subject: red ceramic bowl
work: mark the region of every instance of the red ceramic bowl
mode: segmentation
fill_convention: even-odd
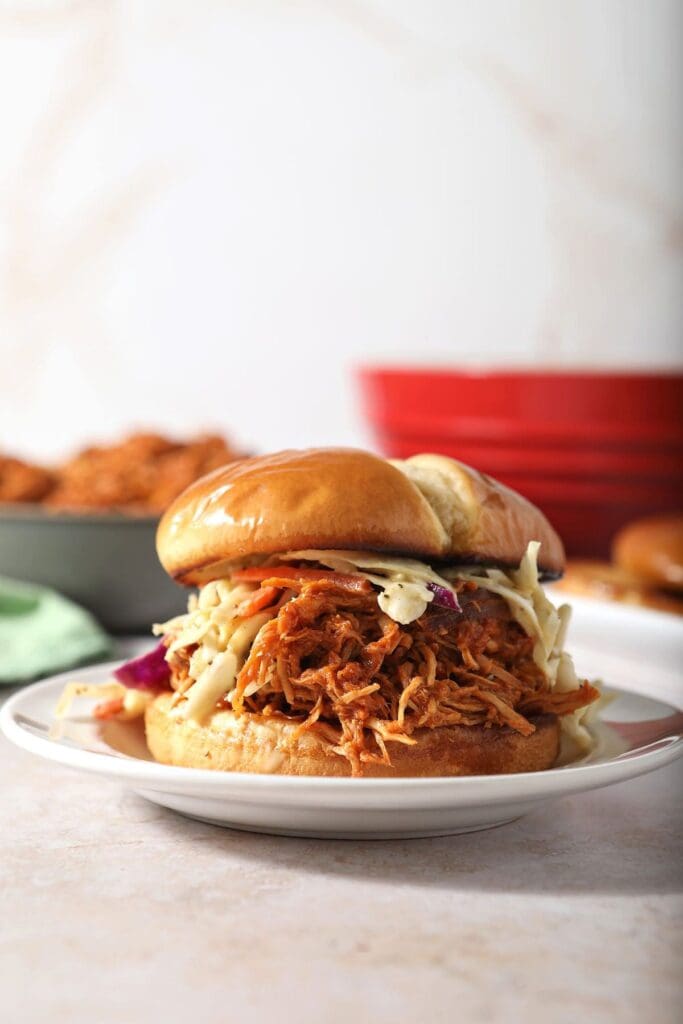
[[[588,503],[561,501],[556,503],[551,500],[535,500],[532,494],[527,496],[541,508],[564,541],[568,558],[585,558],[609,561],[611,540],[626,523],[654,514],[666,514],[671,510],[668,505],[659,509],[650,499],[641,503],[612,505],[599,501]]]
[[[493,476],[516,474],[546,474],[551,466],[556,476],[584,479],[634,481],[674,481],[683,474],[683,449],[666,448],[612,448],[605,446],[583,446],[531,445],[512,442],[494,442],[471,437],[460,442],[429,433],[422,435],[406,435],[380,427],[375,429],[375,435],[383,450],[390,451],[396,457],[406,457],[418,451],[437,451],[478,467]]]
[[[500,372],[483,373],[414,369],[368,368],[359,372],[362,405],[383,451],[398,458],[422,451],[438,451],[468,463],[522,492],[545,511],[562,536],[570,555],[608,557],[612,537],[623,524],[641,516],[678,511],[683,505],[681,490],[683,471],[683,374],[644,374]]]
[[[594,443],[597,439],[612,444],[632,443],[637,446],[647,443],[683,445],[683,374],[640,374],[533,372],[482,372],[445,370],[364,368],[358,374],[364,408],[373,423],[419,433],[426,428],[442,436],[527,440],[544,444],[553,441]]]

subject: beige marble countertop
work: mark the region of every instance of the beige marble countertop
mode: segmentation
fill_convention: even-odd
[[[552,803],[512,825],[490,831],[443,839],[373,842],[288,839],[229,831],[190,821],[151,804],[113,784],[38,760],[0,738],[0,870],[2,878],[0,978],[4,1021],[99,1024],[279,1021],[386,1024],[464,1021],[673,1023],[683,1005],[681,970],[683,787],[683,761],[638,780]]]

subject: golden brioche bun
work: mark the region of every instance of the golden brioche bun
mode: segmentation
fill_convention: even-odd
[[[557,576],[564,568],[564,551],[560,539],[542,513],[522,496],[462,463],[439,455],[417,455],[405,461],[390,461],[361,450],[332,448],[289,451],[234,462],[196,481],[172,503],[160,521],[157,536],[157,549],[162,565],[173,578],[188,585],[200,585],[228,574],[232,566],[256,555],[264,556],[309,548],[392,552],[430,561],[480,561],[517,566],[531,540],[541,541],[539,565],[544,573]]]
[[[616,536],[613,546],[613,560],[624,570],[631,573],[642,581],[654,586],[683,593],[683,515],[678,516],[656,517],[639,520],[624,527]]]
[[[599,600],[606,600],[678,614],[683,614],[683,600],[674,595],[654,589],[633,573],[610,563],[586,560],[569,560],[562,580],[555,584],[557,588],[569,594],[584,596]]]
[[[347,759],[330,751],[313,732],[297,733],[296,725],[282,718],[246,713],[240,716],[229,710],[215,712],[204,726],[171,714],[172,694],[162,693],[148,707],[145,714],[145,727],[148,746],[156,761],[171,765],[229,771],[287,775],[322,776],[350,776],[351,768]],[[538,771],[551,768],[559,754],[560,722],[553,714],[530,718],[537,730],[526,739],[509,728],[456,726],[417,730],[413,735],[417,745],[389,744],[392,767],[370,764],[362,766],[365,777],[429,777]]]

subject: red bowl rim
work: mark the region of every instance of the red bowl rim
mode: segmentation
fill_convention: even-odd
[[[507,368],[398,367],[362,366],[356,369],[363,409],[374,424],[393,430],[438,433],[496,438],[518,436],[532,442],[549,438],[614,444],[642,440],[649,442],[683,443],[683,373],[671,369],[645,372],[577,369],[559,370]],[[523,386],[533,382],[537,391],[546,384],[554,386],[541,405],[532,400],[525,406]],[[490,388],[492,399],[485,412],[477,411],[477,391]],[[456,399],[450,396],[451,387],[466,394],[468,385],[473,390],[459,412]],[[510,391],[510,408],[498,407],[499,401]],[[426,402],[426,392],[433,391],[433,403]]]
[[[583,383],[587,381],[629,383],[658,383],[664,381],[677,381],[683,385],[683,369],[679,366],[664,367],[655,369],[645,367],[622,370],[615,370],[609,367],[569,367],[565,369],[540,365],[528,368],[517,366],[480,367],[476,366],[457,368],[447,364],[407,364],[392,366],[370,363],[357,366],[355,372],[360,380],[374,380],[384,377],[402,378],[417,377],[439,379],[447,378],[477,381],[508,380],[521,381],[546,379],[556,381]]]

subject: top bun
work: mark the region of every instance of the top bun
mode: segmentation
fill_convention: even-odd
[[[642,519],[630,524],[622,529],[614,540],[613,551],[614,560],[623,569],[637,576],[645,583],[683,593],[683,515]]]
[[[310,548],[373,551],[405,555],[430,562],[481,562],[517,566],[530,540],[540,541],[539,565],[543,573],[556,576],[565,568],[562,542],[542,513],[523,497],[494,480],[454,460],[439,455],[416,455],[404,461],[386,459],[357,449],[329,448],[288,451],[234,462],[196,481],[172,503],[158,524],[157,549],[161,563],[174,579],[188,585],[200,585],[229,574],[231,569],[251,558]]]

